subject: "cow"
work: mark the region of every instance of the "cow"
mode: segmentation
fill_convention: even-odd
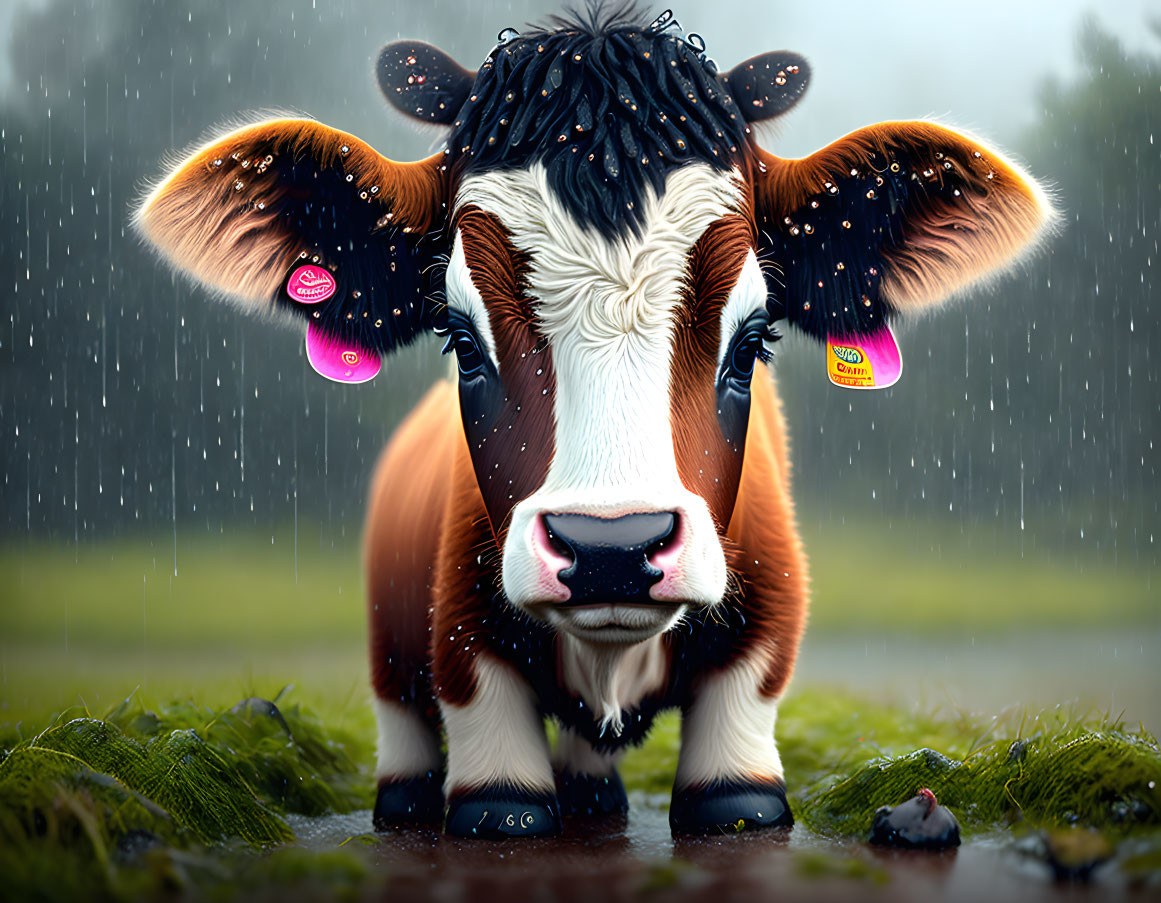
[[[432,388],[392,437],[374,472],[364,537],[372,680],[378,733],[376,828],[440,823],[449,835],[494,838],[556,834],[564,816],[620,815],[629,803],[616,764],[624,749],[642,741],[659,710],[679,708],[682,740],[668,819],[678,835],[792,825],[775,734],[776,709],[793,670],[808,607],[807,563],[794,521],[786,432],[769,362],[780,322],[820,343],[840,363],[898,377],[893,320],[925,311],[1021,257],[1049,231],[1055,215],[1047,193],[1016,164],[974,136],[926,121],[887,122],[863,128],[802,159],[783,159],[759,147],[753,128],[783,115],[803,95],[810,69],[796,53],[771,51],[722,72],[668,12],[650,23],[634,12],[552,20],[523,33],[507,28],[476,73],[422,41],[398,41],[382,49],[378,80],[390,104],[447,136],[442,150],[421,162],[394,163],[354,136],[302,118],[271,118],[236,127],[188,153],[144,198],[133,217],[140,233],[171,265],[245,309],[306,326],[306,357],[323,376],[349,383],[372,378],[383,356],[431,332],[445,338],[459,375]],[[558,727],[550,750],[547,720]]]

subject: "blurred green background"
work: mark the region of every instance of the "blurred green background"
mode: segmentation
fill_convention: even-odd
[[[402,415],[444,367],[433,341],[401,353],[366,387],[333,386],[309,371],[298,336],[237,315],[151,261],[125,227],[129,208],[163,160],[241,111],[298,110],[362,136],[392,158],[418,159],[439,141],[389,113],[371,77],[374,54],[385,40],[414,35],[444,46],[468,66],[484,58],[498,29],[560,10],[531,0],[471,4],[195,2],[28,0],[0,10],[8,52],[0,63],[0,246],[3,319],[0,323],[0,721],[34,720],[77,703],[99,714],[134,690],[145,700],[274,694],[294,682],[296,697],[369,730],[359,545],[364,497],[375,455]],[[902,706],[984,712],[1071,703],[1161,730],[1161,610],[1158,605],[1158,242],[1161,235],[1161,26],[1150,2],[1086,16],[1083,3],[981,3],[951,29],[928,4],[899,0],[868,12],[843,4],[688,4],[674,10],[723,66],[782,45],[810,58],[815,78],[804,102],[763,143],[775,153],[800,156],[868,121],[938,114],[1008,148],[1052,188],[1064,215],[1062,233],[1016,272],[899,331],[906,366],[901,384],[881,393],[847,393],[826,384],[821,349],[794,335],[780,344],[776,368],[793,440],[796,498],[815,580],[811,623],[793,688],[837,686]]]

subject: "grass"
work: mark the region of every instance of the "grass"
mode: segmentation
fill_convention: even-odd
[[[828,691],[810,690],[790,695],[781,708],[777,734],[785,771],[791,780],[790,797],[798,819],[815,832],[835,837],[867,835],[875,809],[911,798],[920,787],[928,787],[956,813],[968,833],[991,830],[1018,822],[1052,828],[1083,824],[1109,831],[1144,824],[1161,826],[1161,748],[1149,732],[1130,730],[1114,719],[1057,709],[1034,713],[1009,713],[986,721],[967,715],[949,716],[910,711]],[[628,753],[621,771],[628,786],[668,794],[677,762],[679,721],[672,713],[661,719],[645,745]]]

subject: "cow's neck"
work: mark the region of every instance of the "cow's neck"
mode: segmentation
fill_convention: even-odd
[[[560,650],[562,673],[567,688],[578,694],[599,717],[602,732],[609,730],[618,736],[623,728],[623,711],[634,707],[647,695],[661,687],[666,677],[667,655],[660,634],[635,644],[601,644],[586,642],[565,634],[561,636]]]

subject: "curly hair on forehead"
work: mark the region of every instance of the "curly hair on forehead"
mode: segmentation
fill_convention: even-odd
[[[448,151],[457,174],[543,164],[553,189],[577,220],[613,234],[639,230],[646,189],[662,194],[668,170],[692,162],[704,162],[717,169],[728,169],[749,151],[749,127],[729,90],[696,47],[667,29],[643,24],[637,8],[596,4],[575,19],[555,18],[551,28],[539,28],[500,42],[480,68],[467,103],[461,109],[448,140]]]

